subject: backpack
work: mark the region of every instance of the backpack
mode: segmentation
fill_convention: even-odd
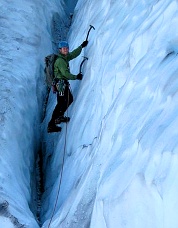
[[[45,80],[49,88],[52,86],[55,75],[54,77],[54,64],[58,56],[59,55],[53,54],[51,54],[45,57],[45,67],[44,71],[46,75],[46,79]]]

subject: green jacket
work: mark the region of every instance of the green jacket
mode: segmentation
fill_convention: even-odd
[[[75,58],[80,54],[82,50],[82,46],[80,46],[74,50],[73,51],[68,53],[66,56],[60,53],[58,56],[57,60],[55,61],[54,68],[54,72],[55,78],[62,79],[71,80],[75,80],[77,77],[77,75],[71,74],[70,71],[69,65],[69,61]]]

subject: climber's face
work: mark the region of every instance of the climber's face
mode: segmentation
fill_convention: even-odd
[[[59,49],[61,54],[66,55],[68,54],[69,50],[69,48],[67,47],[61,47],[63,48]]]

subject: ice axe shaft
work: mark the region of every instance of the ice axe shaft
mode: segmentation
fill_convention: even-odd
[[[86,41],[88,41],[89,34],[92,28],[93,29],[95,30],[94,26],[90,25],[90,27],[87,33]]]
[[[82,73],[82,66],[87,59],[88,61],[88,58],[84,56],[83,58],[84,58],[81,63],[80,65],[80,69],[79,73]]]

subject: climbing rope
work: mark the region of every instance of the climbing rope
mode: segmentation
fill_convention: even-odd
[[[66,121],[66,126],[65,130],[66,128],[65,135],[64,149],[62,161],[62,165],[60,175],[60,179],[58,187],[57,196],[56,198],[54,207],[50,221],[48,225],[48,228],[50,227],[52,220],[53,219],[57,204],[59,196],[60,189],[62,181],[63,171],[64,165],[64,161],[66,152],[67,138],[67,127],[68,123]],[[68,116],[68,112],[69,98],[69,94],[70,86],[68,89],[67,105],[67,118]]]

